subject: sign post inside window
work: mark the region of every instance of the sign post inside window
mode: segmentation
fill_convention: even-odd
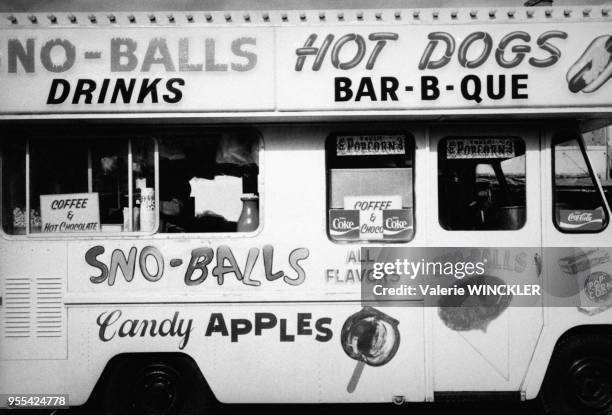
[[[516,156],[515,141],[513,138],[449,138],[446,142],[446,155],[447,159],[470,159],[483,158],[485,159],[512,158]]]
[[[401,155],[405,154],[405,140],[403,135],[343,135],[336,138],[336,150],[338,156],[359,156],[382,155]]]
[[[99,200],[98,193],[77,193],[73,194],[65,194],[43,195],[40,196],[42,231],[44,233],[96,232],[100,232]]]

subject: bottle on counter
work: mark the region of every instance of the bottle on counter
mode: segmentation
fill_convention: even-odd
[[[241,200],[243,204],[241,213],[237,223],[237,232],[249,232],[253,231],[257,229],[259,225],[259,198],[256,194],[248,193],[242,195]]]

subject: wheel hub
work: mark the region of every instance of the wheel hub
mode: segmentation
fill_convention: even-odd
[[[570,367],[570,377],[571,378],[575,396],[579,402],[589,408],[597,410],[609,410],[612,406],[612,365],[605,360],[598,358],[583,358],[578,360]]]
[[[139,407],[142,413],[148,415],[169,415],[174,413],[177,408],[178,396],[178,389],[177,378],[170,368],[163,366],[148,367],[144,372],[137,385],[135,396],[135,406]]]

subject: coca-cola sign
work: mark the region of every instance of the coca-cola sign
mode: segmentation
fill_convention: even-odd
[[[360,223],[358,210],[330,209],[329,212],[329,225],[330,235],[333,239],[344,240],[354,240],[359,238],[359,229]]]
[[[412,213],[410,209],[391,209],[383,211],[383,239],[388,240],[395,240],[393,239],[403,240],[410,239],[413,231]]]
[[[596,231],[602,229],[604,217],[602,209],[588,210],[568,210],[560,209],[560,218],[559,225],[562,229],[569,230],[578,230],[582,231],[587,230]]]

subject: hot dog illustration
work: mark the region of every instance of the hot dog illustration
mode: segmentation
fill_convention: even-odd
[[[341,334],[341,344],[348,356],[358,361],[346,389],[350,394],[355,390],[364,367],[367,364],[371,366],[381,366],[389,362],[396,354],[400,341],[400,334],[398,328],[399,322],[386,314],[371,307],[366,306],[360,311],[350,316],[344,323]]]
[[[580,91],[586,93],[590,93],[595,91],[605,84],[608,79],[612,76],[612,36],[606,35],[597,37],[593,40],[582,55],[568,71],[566,76],[569,88],[571,92],[576,93]]]

